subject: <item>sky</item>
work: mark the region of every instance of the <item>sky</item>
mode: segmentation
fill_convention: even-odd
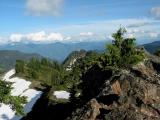
[[[93,41],[112,40],[111,34],[121,26],[126,28],[128,32],[126,35],[128,37],[136,37],[139,42],[144,43],[160,40],[160,0],[0,0],[0,17],[1,15],[0,24],[0,44],[13,43],[21,42],[30,43],[28,42],[37,43],[67,42]]]

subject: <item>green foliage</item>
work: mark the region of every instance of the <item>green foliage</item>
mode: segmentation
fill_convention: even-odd
[[[154,54],[160,57],[160,47]]]
[[[136,64],[144,59],[144,53],[143,49],[138,49],[136,46],[136,42],[135,44],[136,39],[134,38],[124,38],[124,36],[126,32],[127,31],[123,28],[121,28],[115,33],[114,33],[112,37],[115,39],[112,44],[106,46],[107,50],[105,58],[106,58],[107,65],[109,66],[122,67],[126,67],[127,65]]]
[[[24,71],[24,61],[20,60],[17,60],[16,67],[15,65],[16,70],[15,68],[16,72],[17,73],[21,73],[19,72],[23,73]]]
[[[52,71],[51,76],[51,84],[57,86],[55,85],[60,85],[61,83],[62,82],[60,73],[57,71]]]
[[[8,82],[0,80],[0,103],[2,103],[10,105],[13,110],[15,110],[17,115],[24,115],[23,106],[26,102],[27,102],[26,97],[15,96],[11,96],[11,94],[12,86],[11,88],[12,83],[10,82]]]
[[[66,71],[65,70],[62,66],[62,65],[55,61],[49,61],[49,60],[44,58],[41,60],[35,59],[37,58],[33,58],[29,61],[17,61],[16,64],[16,74],[17,74],[28,79],[32,81],[34,80],[47,85],[52,86],[58,87],[59,86],[64,82],[64,76],[66,75]]]

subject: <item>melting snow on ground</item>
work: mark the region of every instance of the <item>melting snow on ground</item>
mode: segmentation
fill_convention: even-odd
[[[24,110],[26,114],[27,113],[31,111],[33,106],[34,106],[35,102],[39,99],[42,93],[43,92],[32,89],[29,89],[29,87],[31,83],[31,82],[25,80],[17,77],[11,78],[11,76],[15,74],[15,70],[13,70],[15,69],[11,70],[4,75],[3,80],[11,82],[13,82],[13,89],[11,93],[14,96],[18,96],[18,95],[22,96],[26,96],[27,98],[28,103],[24,106]],[[22,118],[20,116],[16,116],[14,111],[8,106],[10,105],[0,104],[0,120],[18,120]]]
[[[70,95],[70,93],[66,91],[55,91],[54,94],[55,95],[57,99],[69,99]]]

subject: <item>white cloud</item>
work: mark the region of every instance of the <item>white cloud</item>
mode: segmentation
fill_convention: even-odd
[[[74,42],[85,42],[94,41],[98,41],[107,40],[106,35],[104,34],[99,34],[91,32],[81,32],[81,33],[69,36],[70,37],[66,37],[69,38],[64,40],[66,40]]]
[[[24,35],[23,34],[23,39],[30,40],[38,42],[39,41],[48,41],[48,39],[46,39],[46,35],[44,31],[42,31],[35,33],[31,33]]]
[[[127,33],[125,37],[128,38],[135,38],[135,35],[133,33],[129,33],[128,35]]]
[[[112,20],[96,21],[92,21],[86,24],[75,24],[67,25],[57,28],[53,29],[56,31],[61,32],[59,33],[75,34],[79,33],[88,35],[88,34],[92,35],[92,33],[101,34],[106,34],[107,37],[117,30],[120,26],[132,29],[136,29],[151,30],[156,29],[158,30],[160,26],[156,26],[159,24],[158,21],[150,19],[144,18],[141,19],[124,19]],[[69,30],[71,31],[68,31]],[[91,32],[88,32],[89,31]]]
[[[160,35],[159,34],[155,32],[151,32],[150,34],[149,32],[149,36],[152,38],[156,38]]]
[[[110,36],[109,34],[108,39],[110,40],[114,40],[114,39],[111,34]]]
[[[53,30],[57,32],[51,32],[53,28],[52,26],[52,29],[48,29],[45,31],[44,30],[37,32],[22,34],[21,33],[17,34],[12,34],[7,38],[6,36],[5,41],[6,39],[7,41],[9,37],[9,42],[13,42],[11,43],[18,42],[24,42],[43,43],[63,42],[74,42],[87,41],[91,41],[112,40],[113,38],[111,37],[112,33],[116,32],[116,30],[121,26],[119,25],[126,27],[128,34],[127,32],[127,37],[134,37],[138,40],[142,40],[147,39],[152,41],[153,40],[158,40],[160,37],[160,22],[157,20],[150,19],[144,18],[146,19],[125,19],[115,20],[97,21],[93,21],[86,24],[70,25],[66,25],[61,27],[55,28]],[[48,34],[47,30],[48,31],[50,31]],[[4,40],[0,40],[0,41],[4,41]]]
[[[70,36],[69,36],[64,39],[68,41],[72,39],[72,37]]]
[[[62,41],[64,40],[64,36],[62,34],[58,33],[52,33],[46,34],[45,31],[41,31],[39,32],[24,34],[11,34],[10,37],[10,41],[13,42],[27,42],[25,41],[32,42],[40,42],[44,43],[42,42],[46,43],[49,42]]]
[[[39,16],[48,15],[55,16],[60,15],[61,11],[61,7],[63,6],[64,0],[26,0],[26,7],[27,11],[30,15],[34,15]]]
[[[12,34],[10,37],[11,42],[20,42],[23,37],[21,34]]]
[[[29,43],[27,42],[36,43],[46,43],[63,42],[72,42],[89,41],[98,41],[105,40],[107,39],[105,35],[106,34],[97,34],[90,32],[84,32],[77,34],[69,36],[70,35],[66,36],[68,35],[63,35],[60,33],[53,32],[49,33],[46,33],[45,31],[42,31],[38,32],[24,34],[16,33],[10,35],[9,38],[9,42],[14,43],[18,42],[22,42]],[[1,37],[0,39],[1,41]]]
[[[8,40],[5,38],[0,36],[0,45],[8,43]]]
[[[82,36],[91,36],[95,35],[91,32],[84,32],[79,34]]]
[[[160,6],[158,7],[154,7],[151,9],[151,13],[156,19],[160,19]]]
[[[46,39],[49,40],[56,40],[63,41],[64,39],[63,35],[59,33],[52,33],[48,35]]]
[[[133,38],[131,37],[134,37],[140,39],[145,39],[143,38],[148,39],[152,39],[150,40],[155,39],[159,38],[160,32],[159,30],[157,33],[157,31],[146,29],[137,29],[139,28],[135,29],[136,28],[132,29],[127,29],[127,35],[125,36]]]

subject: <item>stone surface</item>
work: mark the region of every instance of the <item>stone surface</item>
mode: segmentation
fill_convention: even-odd
[[[91,99],[85,104],[80,108],[75,111],[69,119],[72,120],[159,120],[160,118],[160,73],[159,69],[160,65],[160,61],[159,58],[154,59],[152,55],[148,59],[142,62],[137,65],[131,67],[126,70],[122,70],[120,69],[113,74],[109,79],[107,78],[104,83],[100,88],[96,88],[94,89],[99,89],[100,92],[98,93],[96,97]]]

